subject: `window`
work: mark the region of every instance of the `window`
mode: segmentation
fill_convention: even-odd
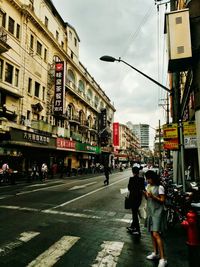
[[[30,40],[30,48],[33,49],[34,45],[34,37],[31,33]]]
[[[61,41],[61,47],[64,48],[64,43],[65,42]]]
[[[31,111],[27,110],[27,120],[30,120]]]
[[[11,84],[12,84],[13,72],[13,66],[8,63],[6,63],[5,70],[5,81]]]
[[[72,39],[72,33],[73,32],[69,31],[69,38]]]
[[[44,60],[46,63],[47,59],[47,49],[45,47],[44,52]]]
[[[39,97],[40,91],[40,84],[37,82],[35,82],[35,94],[33,94],[37,97]]]
[[[84,92],[85,91],[85,87],[83,81],[81,80],[79,80],[78,89],[80,92]]]
[[[41,56],[42,54],[42,45],[38,40],[37,42],[37,54]]]
[[[2,11],[0,11],[1,25],[2,26],[5,28],[6,28],[6,13],[5,13]]]
[[[45,25],[48,29],[48,23],[49,21],[47,17],[45,15]]]
[[[0,59],[0,80],[2,80],[3,70],[3,63],[4,63],[2,59]]]
[[[45,98],[45,87],[43,85],[42,90],[42,99],[44,102]]]
[[[9,18],[8,31],[13,34],[14,34],[14,26],[15,22],[10,16]]]
[[[59,33],[60,32],[56,31],[56,36],[57,42],[59,39]]]
[[[31,93],[32,89],[32,80],[33,79],[29,78],[28,83],[28,93],[32,94]]]
[[[77,45],[77,40],[78,39],[74,38],[74,42],[75,48]]]
[[[15,77],[14,84],[17,88],[19,85],[19,69],[16,68],[15,71]]]
[[[17,24],[16,34],[16,38],[19,39],[20,37],[20,26],[21,25]]]

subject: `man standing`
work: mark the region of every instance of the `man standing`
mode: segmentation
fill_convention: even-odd
[[[131,202],[132,218],[132,222],[130,227],[127,227],[128,231],[132,234],[141,236],[140,229],[138,214],[139,208],[141,204],[144,187],[144,178],[140,177],[139,176],[139,168],[137,167],[133,167],[132,170],[133,175],[129,180],[128,186],[130,202]]]

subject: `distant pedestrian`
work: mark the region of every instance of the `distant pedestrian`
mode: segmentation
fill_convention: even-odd
[[[109,175],[111,172],[111,171],[110,167],[107,165],[104,166],[104,172],[106,180],[105,178],[104,183],[104,185],[109,185]]]
[[[132,222],[130,227],[127,227],[128,230],[131,234],[140,236],[141,235],[139,221],[139,208],[141,204],[143,194],[144,186],[144,178],[140,177],[139,176],[139,168],[135,166],[132,169],[133,176],[131,177],[130,177],[128,185],[129,194],[129,198],[131,203],[132,217]]]
[[[39,178],[39,169],[36,162],[34,162],[32,166],[31,179],[33,180],[37,180],[35,179]]]
[[[9,166],[7,162],[6,162],[2,165],[3,177],[3,182],[8,183],[6,182],[10,182],[9,181],[10,172],[9,174],[10,169]]]
[[[46,180],[47,178],[48,168],[46,163],[43,163],[41,167],[41,171],[42,177],[41,176],[42,180]]]
[[[144,193],[147,199],[147,226],[148,230],[151,234],[152,241],[153,245],[153,252],[149,255],[147,257],[148,260],[151,260],[160,259],[158,267],[165,267],[167,264],[167,262],[164,255],[164,246],[161,234],[165,229],[165,223],[166,223],[164,211],[164,207],[165,195],[164,188],[161,184],[160,186],[160,181],[159,177],[154,171],[150,170],[145,173],[145,174],[147,181],[148,184]]]

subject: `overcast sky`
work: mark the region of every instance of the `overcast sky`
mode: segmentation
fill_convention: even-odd
[[[159,99],[166,99],[166,91],[156,85],[143,76],[121,62],[108,63],[98,60],[102,55],[110,55],[118,58],[120,57],[144,73],[168,87],[166,69],[167,69],[166,52],[163,27],[165,7],[160,7],[159,14],[153,0],[56,0],[52,0],[54,4],[64,21],[70,23],[76,30],[80,39],[80,60],[108,96],[116,108],[115,121],[126,124],[125,123],[130,120],[133,124],[146,123],[154,128],[158,127],[159,118],[163,124],[166,120],[166,116],[164,108],[158,104],[164,104],[165,101]],[[150,138],[154,133],[153,129]]]

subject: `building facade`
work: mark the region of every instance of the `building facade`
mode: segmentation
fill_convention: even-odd
[[[149,149],[149,125],[147,124],[133,124],[129,122],[128,124],[131,128],[134,134],[139,138],[140,142],[141,148],[144,148]]]
[[[115,149],[115,162],[118,163],[129,163],[131,164],[136,161],[140,161],[140,149],[141,151],[139,140],[137,137],[131,130],[127,125],[121,124],[119,122],[118,136],[119,140],[118,144],[120,145],[114,147]]]
[[[107,95],[79,60],[79,51],[80,39],[75,29],[68,23],[63,20],[50,0],[2,0],[0,4],[0,154],[1,160],[5,159],[12,162],[12,167],[23,171],[29,169],[33,162],[40,164],[45,161],[50,165],[61,162],[70,168],[88,168],[92,163],[102,160],[102,154],[106,155],[112,153],[112,139],[108,138],[108,149],[102,150],[99,141],[99,121],[102,110],[106,110],[106,127],[111,128],[113,120],[115,109]],[[62,78],[58,68],[62,65],[63,69]]]

